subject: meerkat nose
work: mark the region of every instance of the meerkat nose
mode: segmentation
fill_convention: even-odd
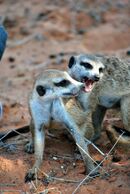
[[[94,77],[94,81],[99,81],[100,80],[100,76],[96,75]]]

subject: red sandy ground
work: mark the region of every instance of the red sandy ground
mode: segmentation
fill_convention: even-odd
[[[49,68],[66,69],[69,58],[73,53],[103,53],[126,57],[126,51],[130,49],[130,4],[128,0],[120,1],[106,1],[102,0],[96,1],[67,1],[53,0],[55,1],[46,0],[42,1],[34,0],[26,1],[4,0],[0,0],[0,14],[5,16],[5,22],[9,35],[9,40],[7,48],[0,66],[0,99],[4,105],[4,113],[3,118],[0,123],[0,130],[3,131],[25,125],[29,123],[29,115],[27,102],[28,96],[33,84],[34,77],[43,70]],[[82,160],[76,159],[75,144],[67,139],[61,129],[61,132],[55,132],[55,137],[51,137],[47,135],[46,142],[45,152],[42,166],[38,176],[39,179],[37,185],[34,181],[35,187],[31,184],[24,184],[24,178],[25,174],[32,165],[34,161],[34,154],[30,155],[24,152],[24,145],[29,137],[29,133],[22,136],[18,136],[9,140],[8,143],[16,143],[16,150],[11,152],[4,148],[0,148],[1,155],[0,158],[0,192],[6,194],[33,193],[67,194],[71,194],[79,183],[68,183],[57,180],[48,182],[44,174],[45,172],[49,175],[67,180],[69,179],[74,181],[81,180],[85,177],[84,170],[84,165]],[[85,185],[82,185],[76,193],[81,194],[126,194],[130,193],[130,157],[129,152],[125,153],[120,149],[115,149],[103,164],[103,168],[111,175],[108,177],[102,176],[92,180]],[[104,131],[100,139],[97,143],[98,147],[106,154],[112,146],[109,141]],[[96,160],[101,160],[103,157],[93,148],[91,148],[92,157]],[[18,45],[14,45],[14,43],[36,34],[36,38],[31,38],[28,42]],[[118,118],[118,114],[109,111],[106,120],[113,119],[109,122],[114,122],[113,117]],[[119,161],[113,162],[113,155]],[[74,27],[73,16],[75,19],[75,27]],[[64,53],[62,57],[58,53]],[[77,2],[75,6],[74,2]]]

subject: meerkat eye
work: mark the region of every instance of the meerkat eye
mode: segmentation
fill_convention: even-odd
[[[72,56],[69,61],[68,67],[70,68],[75,64],[75,60],[74,56]]]
[[[69,85],[70,83],[71,82],[67,80],[63,80],[57,83],[54,83],[55,86],[60,87],[65,87]]]
[[[44,96],[46,92],[46,90],[42,85],[38,85],[36,88],[36,90],[39,95],[40,96]]]
[[[105,68],[99,68],[99,72],[102,73],[103,73],[104,69]]]
[[[87,69],[93,69],[93,66],[89,63],[81,61],[80,64],[80,65],[85,67]]]

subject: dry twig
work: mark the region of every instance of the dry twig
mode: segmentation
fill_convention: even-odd
[[[9,130],[1,139],[0,137],[0,141],[2,141],[7,135],[13,131],[19,135],[24,136],[22,137],[26,137],[26,136],[14,129]]]
[[[48,174],[44,172],[39,169],[38,169],[47,179],[52,181],[53,180],[59,181],[65,183],[79,183],[82,181],[80,180],[76,180],[68,179],[60,178],[48,175]],[[92,179],[96,177],[98,175],[94,176],[91,176],[90,179]],[[85,182],[85,184],[86,184],[86,183]]]
[[[13,47],[20,46],[27,43],[28,42],[34,39],[39,35],[37,34],[31,34],[33,35],[29,35],[29,36],[24,38],[21,40],[13,41],[9,41],[7,42],[7,46],[12,48]]]
[[[88,174],[80,183],[73,192],[72,194],[75,194],[80,187],[89,177],[93,172],[99,168],[99,167],[108,157],[117,144],[120,138],[123,136],[124,132],[122,132],[122,133],[117,140],[110,150],[106,155],[102,161]]]
[[[76,145],[89,157],[96,165],[97,163],[97,167],[99,165],[87,152],[78,144],[76,142]],[[99,166],[99,168],[101,168],[109,177],[109,175],[105,170],[103,167]]]

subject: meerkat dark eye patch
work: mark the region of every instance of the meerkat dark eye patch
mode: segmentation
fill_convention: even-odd
[[[46,90],[42,85],[38,85],[36,88],[36,90],[39,95],[40,96],[44,96],[46,92]]]
[[[67,80],[63,80],[57,83],[54,83],[55,86],[60,87],[65,87],[69,85],[70,83],[71,82]]]
[[[104,72],[104,68],[100,67],[102,68],[99,68],[99,72],[102,73]]]
[[[71,68],[75,63],[75,58],[76,57],[72,56],[69,61],[68,67]]]
[[[93,69],[93,66],[89,63],[81,61],[80,64],[80,65],[85,67],[87,69]]]

